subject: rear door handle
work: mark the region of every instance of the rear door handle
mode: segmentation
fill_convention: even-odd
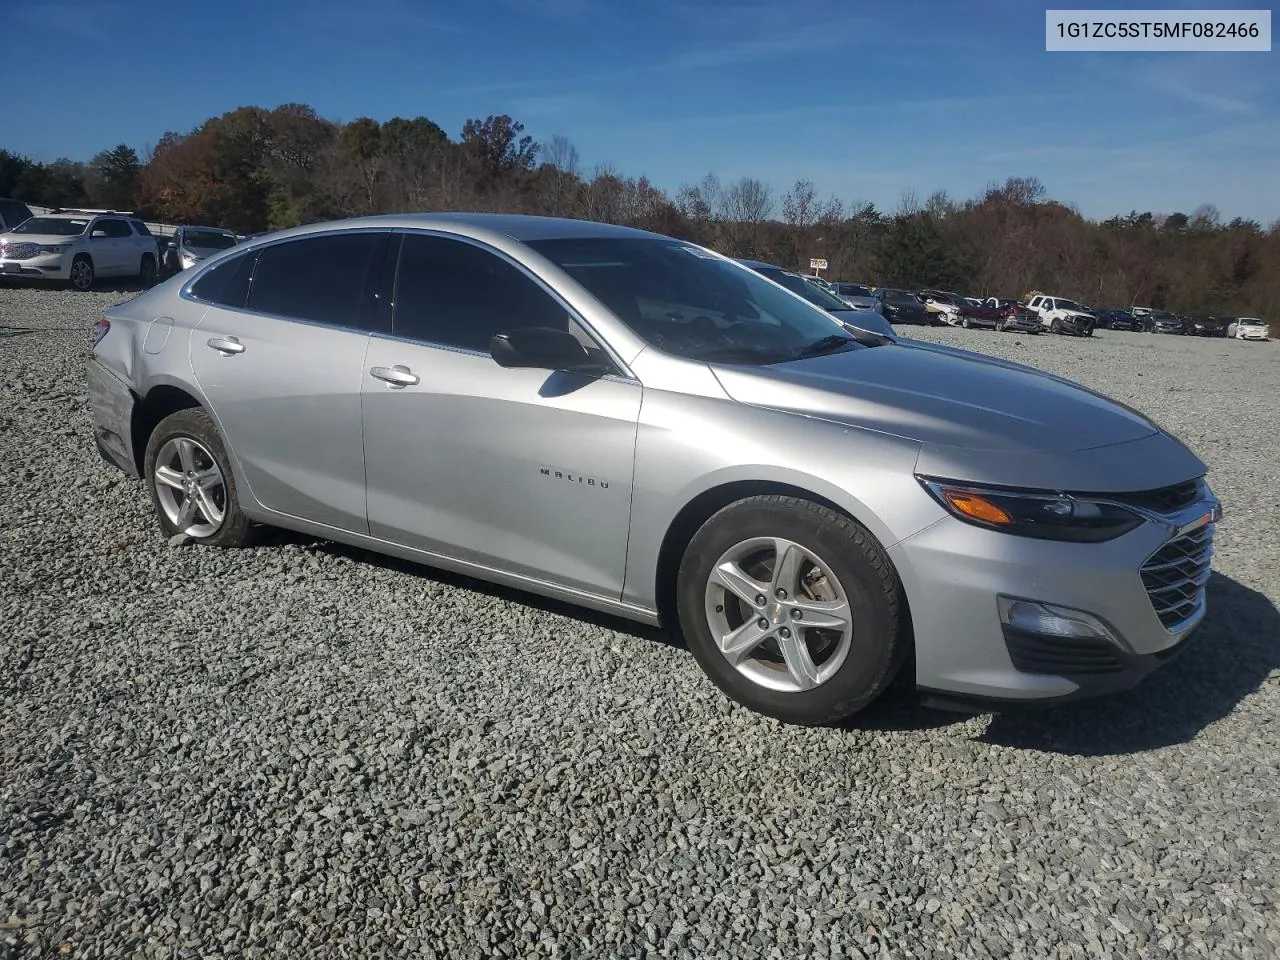
[[[233,337],[219,338],[215,337],[207,340],[207,346],[216,350],[226,356],[243,353],[246,348],[237,338]]]
[[[395,388],[401,388],[410,385],[415,385],[420,382],[420,378],[403,365],[396,365],[391,367],[374,367],[370,369],[370,374],[374,377],[384,381]]]

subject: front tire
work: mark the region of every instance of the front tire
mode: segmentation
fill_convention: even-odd
[[[149,254],[144,254],[141,260],[139,274],[139,280],[141,285],[145,288],[149,288],[155,285],[157,278],[157,266],[155,258]]]
[[[712,516],[693,537],[684,555],[677,582],[677,605],[682,631],[694,657],[713,682],[731,698],[753,710],[793,724],[822,725],[838,721],[870,705],[894,679],[906,656],[905,603],[898,578],[882,548],[865,528],[829,508],[788,496],[757,496],[733,503]]]
[[[71,288],[79,292],[88,292],[92,289],[95,279],[95,272],[91,258],[86,254],[79,254],[74,257],[70,270],[69,281]]]
[[[229,458],[212,419],[203,409],[186,409],[170,415],[156,427],[148,441],[144,458],[145,476],[161,529],[168,538],[181,534],[198,543],[221,547],[242,547],[253,541],[253,526],[240,509]]]

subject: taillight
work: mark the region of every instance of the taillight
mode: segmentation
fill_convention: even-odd
[[[100,342],[110,329],[110,322],[104,314],[96,320],[93,326],[92,344],[95,346]]]

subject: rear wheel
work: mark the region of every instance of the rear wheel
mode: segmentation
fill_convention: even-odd
[[[147,483],[162,531],[168,536],[182,534],[197,542],[222,547],[237,547],[249,544],[253,538],[253,526],[240,510],[229,459],[212,420],[202,409],[186,409],[170,415],[155,428],[147,444],[144,464]]]
[[[691,540],[679,569],[677,602],[681,627],[692,653],[713,682],[735,700],[756,711],[790,723],[813,725],[833,723],[867,706],[888,687],[904,660],[907,644],[901,588],[890,561],[871,534],[849,518],[811,502],[784,496],[759,496],[733,503],[710,518]]]

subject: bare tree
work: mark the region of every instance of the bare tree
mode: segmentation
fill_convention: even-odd
[[[728,238],[731,251],[737,256],[755,256],[760,254],[761,226],[773,215],[775,204],[771,189],[764,182],[754,178],[744,177],[723,191],[719,214],[728,232]]]

